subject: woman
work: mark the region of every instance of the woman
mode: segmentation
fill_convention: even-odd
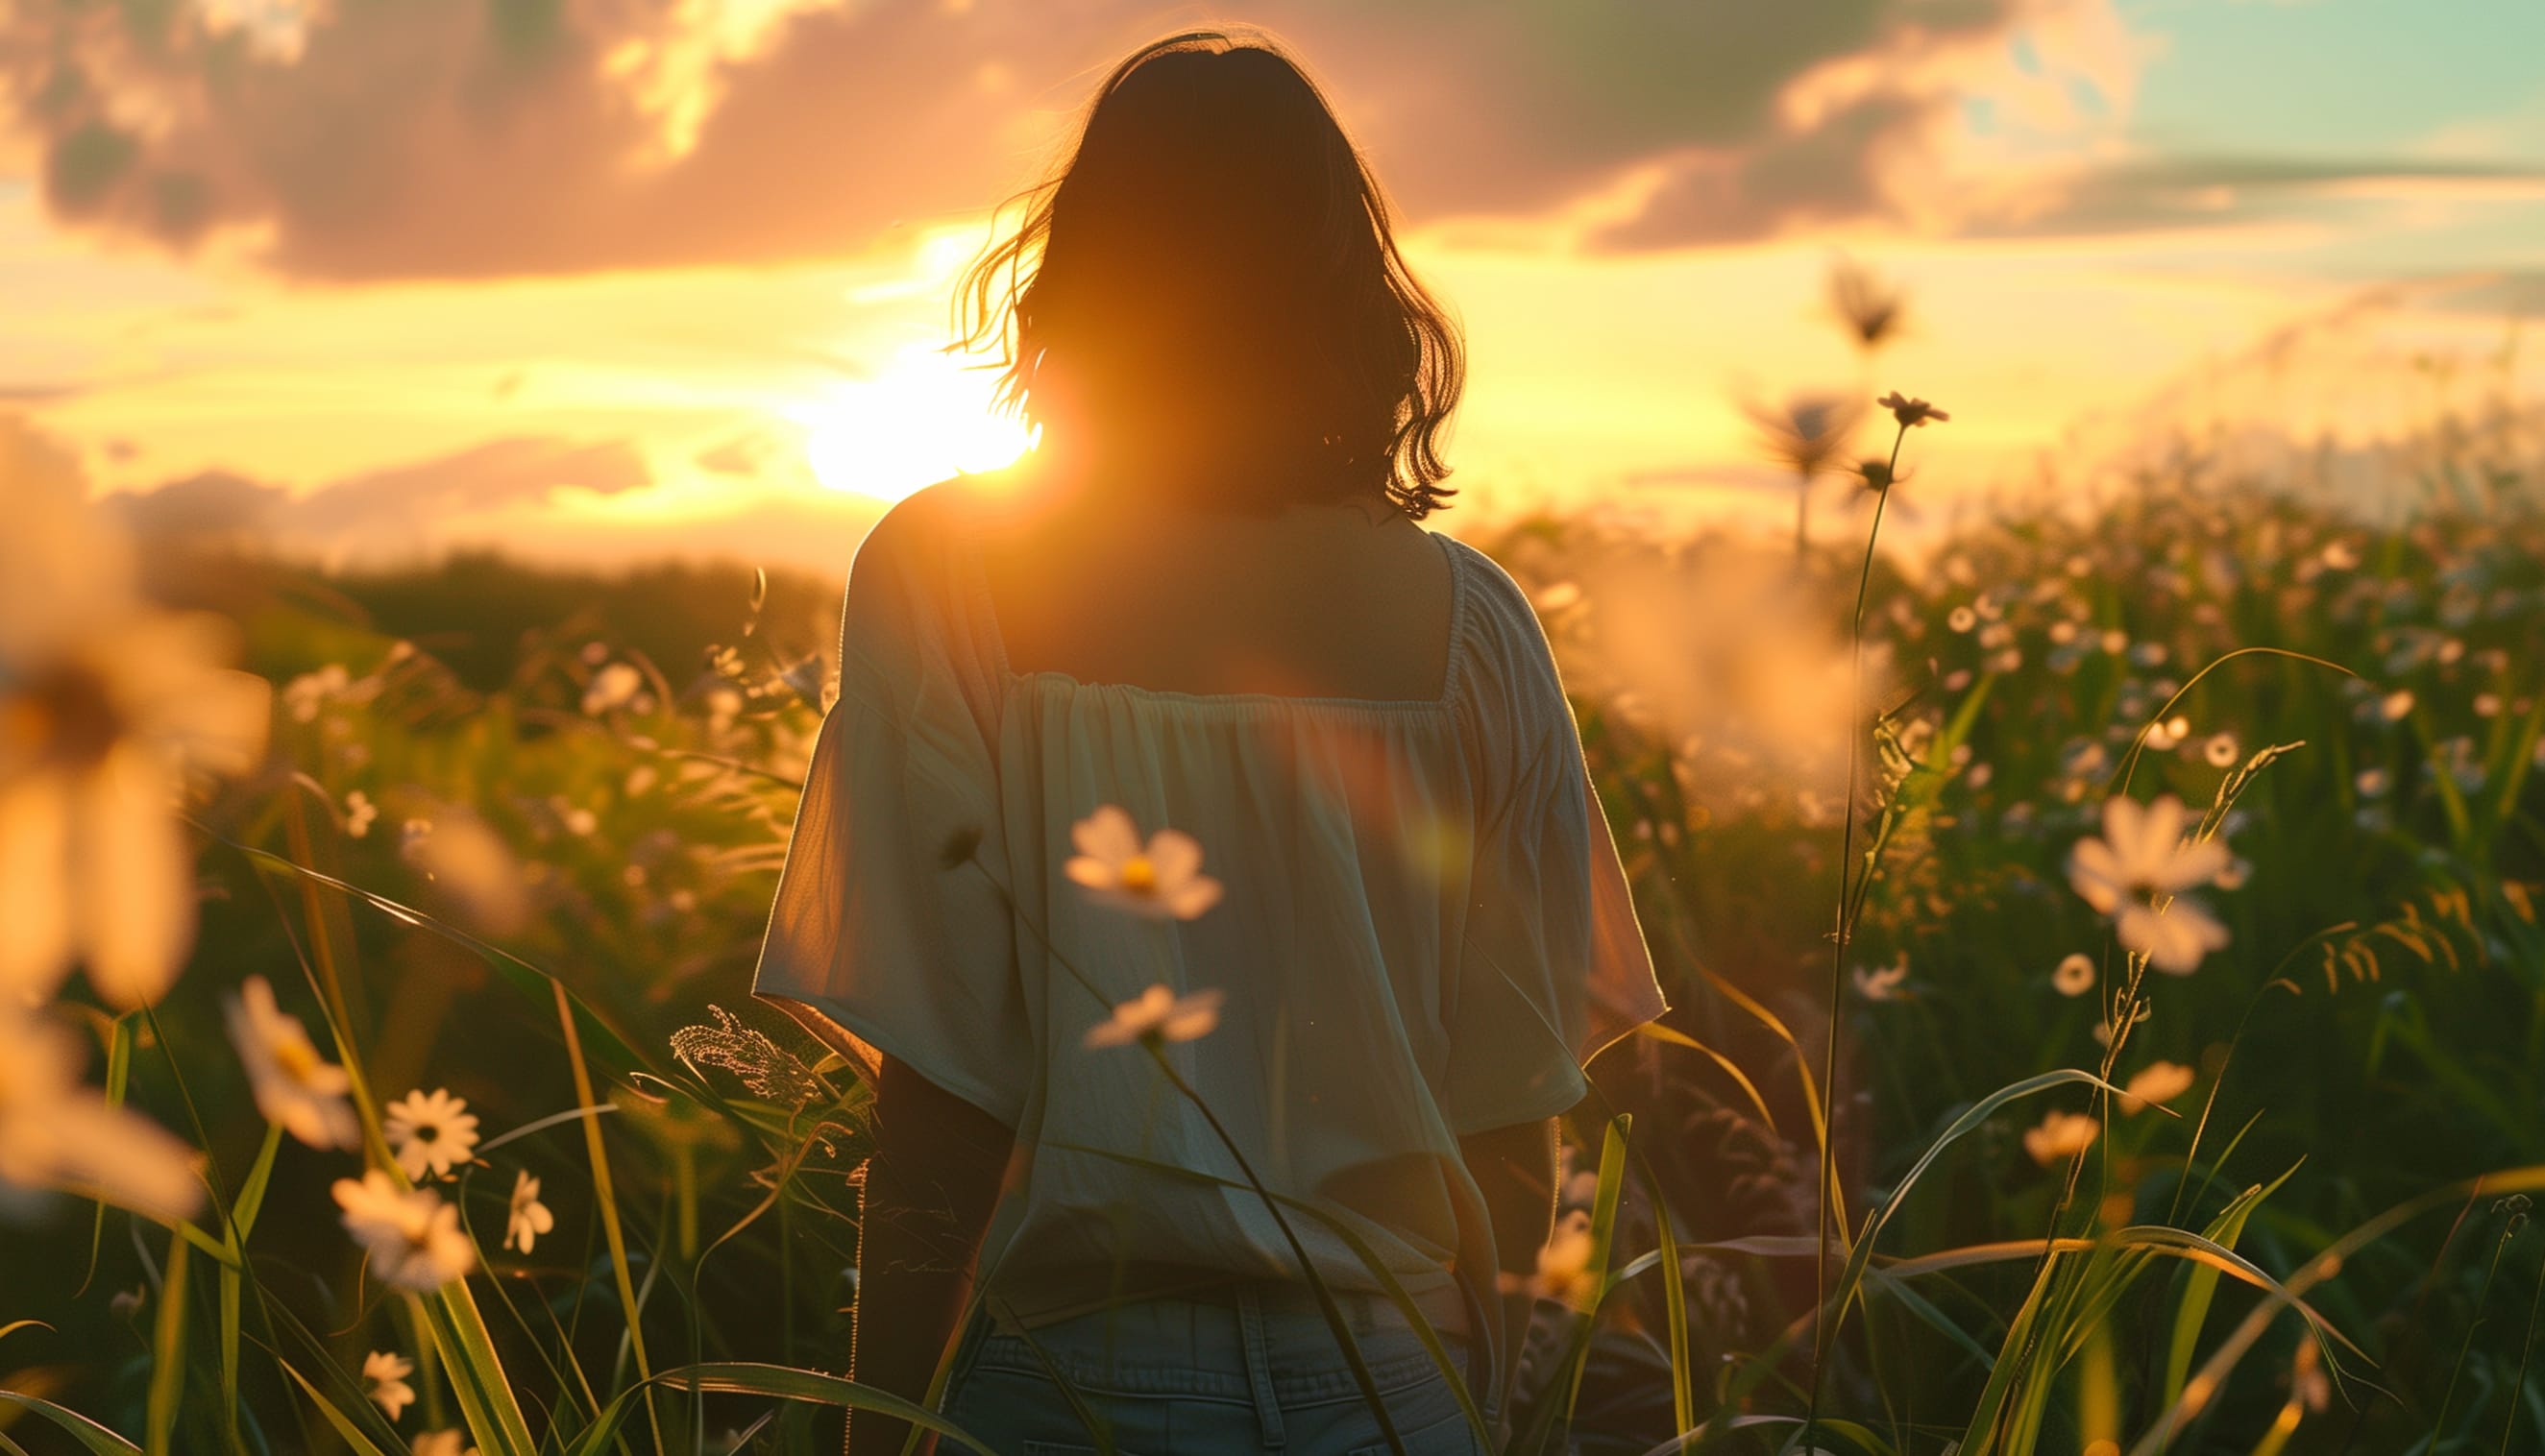
[[[1140,49],[1100,88],[1067,165],[1038,189],[1020,232],[976,262],[960,292],[967,342],[1006,344],[1005,397],[1042,431],[1019,467],[934,486],[895,508],[859,548],[844,609],[840,699],[820,735],[754,989],[872,1073],[876,1147],[864,1180],[855,1378],[919,1402],[946,1357],[942,1413],[1000,1453],[1096,1450],[1095,1422],[1134,1456],[1275,1449],[1303,1456],[1387,1449],[1379,1413],[1414,1456],[1478,1449],[1456,1393],[1370,1263],[1412,1298],[1490,1421],[1501,1412],[1526,1299],[1501,1293],[1533,1267],[1553,1215],[1554,1119],[1587,1092],[1580,1063],[1664,1008],[1545,640],[1520,591],[1488,557],[1416,525],[1448,496],[1437,445],[1461,386],[1456,333],[1396,253],[1382,197],[1315,86],[1263,38],[1193,32]],[[908,1427],[870,1412],[851,1424],[860,1451],[898,1451]]]

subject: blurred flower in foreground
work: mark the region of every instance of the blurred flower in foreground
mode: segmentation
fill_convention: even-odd
[[[349,1234],[366,1249],[373,1274],[399,1288],[428,1292],[474,1269],[475,1250],[458,1226],[458,1209],[429,1189],[401,1189],[384,1171],[369,1169],[360,1181],[344,1177],[333,1182],[332,1195],[343,1210],[342,1221]]]
[[[19,1195],[55,1187],[102,1199],[167,1223],[194,1214],[203,1200],[194,1150],[138,1114],[114,1104],[80,1082],[77,1039],[38,1014],[0,996],[0,1215],[26,1203]]]
[[[380,1407],[391,1421],[398,1419],[404,1408],[415,1400],[415,1392],[406,1382],[406,1377],[414,1372],[412,1362],[393,1352],[373,1351],[367,1354],[363,1371],[364,1380],[369,1384],[369,1397]]]
[[[439,1089],[428,1094],[419,1090],[383,1108],[383,1133],[399,1163],[410,1178],[422,1179],[429,1169],[434,1174],[448,1174],[454,1165],[472,1161],[479,1118],[465,1111],[466,1101]]]
[[[1143,1040],[1184,1041],[1197,1039],[1215,1028],[1223,992],[1213,987],[1179,998],[1164,985],[1152,985],[1139,998],[1116,1005],[1108,1020],[1095,1024],[1082,1041],[1089,1048],[1119,1046]]]
[[[1909,961],[1906,952],[1900,954],[1891,966],[1875,969],[1859,966],[1851,967],[1851,976],[1856,991],[1870,1002],[1884,1002],[1908,999],[1908,994],[1901,989],[1909,974]]]
[[[1555,1225],[1546,1244],[1538,1251],[1536,1271],[1528,1276],[1501,1270],[1497,1276],[1498,1287],[1505,1293],[1527,1292],[1538,1298],[1560,1300],[1577,1309],[1587,1308],[1597,1291],[1597,1277],[1588,1269],[1593,1247],[1591,1217],[1579,1208],[1568,1210]]]
[[[1069,879],[1086,889],[1092,899],[1155,919],[1194,919],[1221,898],[1221,882],[1199,872],[1203,850],[1190,835],[1171,828],[1158,830],[1143,848],[1130,815],[1120,807],[1108,804],[1073,827],[1072,841],[1080,852],[1064,866]]]
[[[1950,415],[1926,401],[1905,396],[1895,391],[1875,401],[1878,406],[1889,409],[1901,427],[1922,427],[1929,421],[1941,423],[1949,421]]]
[[[2093,987],[2096,978],[2096,968],[2092,958],[2081,952],[2072,952],[2059,963],[2053,974],[2054,987],[2063,995],[2070,997],[2082,996]]]
[[[1903,295],[1866,268],[1850,260],[1841,260],[1831,272],[1831,301],[1834,311],[1859,347],[1869,352],[1887,341],[1899,329],[1903,316]]]
[[[464,1435],[457,1428],[417,1434],[411,1446],[411,1456],[478,1456],[478,1447],[463,1445]]]
[[[2188,1066],[2158,1060],[2131,1077],[2119,1101],[2124,1114],[2134,1115],[2151,1105],[2167,1103],[2189,1089],[2194,1080],[2194,1073]]]
[[[320,1148],[354,1148],[361,1142],[360,1125],[347,1097],[352,1083],[347,1071],[322,1059],[298,1018],[280,1011],[270,985],[262,976],[251,976],[242,985],[241,992],[225,1001],[225,1015],[229,1036],[248,1075],[257,1104],[264,1116],[309,1146]]]
[[[540,1180],[520,1169],[509,1202],[505,1248],[516,1248],[525,1255],[532,1253],[535,1236],[550,1232],[554,1227],[553,1213],[538,1200]]]
[[[159,610],[137,596],[125,541],[89,506],[74,467],[12,421],[0,425],[0,988],[35,1000],[51,996],[74,962],[83,962],[99,995],[122,1011],[149,1005],[165,993],[191,950],[196,915],[190,852],[173,811],[189,767],[219,772],[242,772],[261,758],[269,724],[272,688],[259,678],[220,666],[234,654],[235,631],[216,616]]]
[[[1798,495],[1795,543],[1798,554],[1807,546],[1811,488],[1815,478],[1837,462],[1861,416],[1861,409],[1845,396],[1798,392],[1780,408],[1772,409],[1749,403],[1743,407],[1761,431],[1766,452],[1795,476]]]
[[[2185,810],[2179,799],[2168,794],[2145,806],[2119,794],[2104,800],[2104,836],[2080,841],[2072,852],[2068,868],[2073,887],[2097,911],[2114,918],[2117,934],[2124,945],[2163,972],[2187,975],[2209,951],[2228,943],[2227,930],[2195,902],[2181,896],[2184,891],[2213,881],[2229,862],[2226,847],[2214,840],[2184,841]],[[2159,898],[2169,901],[2162,910],[2153,903]]]
[[[505,935],[519,931],[529,920],[531,905],[521,866],[501,837],[481,819],[464,811],[447,811],[433,820],[408,820],[402,829],[401,855],[452,902],[472,928],[486,934]]]
[[[627,662],[612,662],[595,674],[586,688],[580,707],[586,715],[599,715],[629,703],[644,687],[644,677],[637,668]]]
[[[2039,1125],[2024,1131],[2023,1142],[2026,1151],[2037,1164],[2047,1166],[2083,1152],[2093,1143],[2099,1131],[2099,1124],[2093,1116],[2051,1110]]]

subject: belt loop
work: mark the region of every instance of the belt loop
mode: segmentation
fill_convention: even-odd
[[[1250,1384],[1266,1447],[1279,1449],[1284,1441],[1280,1410],[1272,1388],[1270,1356],[1258,1287],[1252,1281],[1239,1284],[1237,1310]]]

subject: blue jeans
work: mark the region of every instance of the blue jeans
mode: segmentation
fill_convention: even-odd
[[[944,1415],[1001,1456],[1084,1456],[1100,1446],[1046,1367],[1046,1357],[1110,1430],[1118,1456],[1217,1456],[1221,1453],[1278,1453],[1282,1456],[1383,1456],[1389,1449],[1376,1418],[1307,1285],[1244,1283],[1195,1295],[1149,1298],[1035,1329],[1027,1335],[998,1332],[985,1312],[967,1329],[944,1392]],[[1484,1456],[1454,1390],[1402,1315],[1384,1296],[1338,1294],[1357,1347],[1408,1456]],[[1455,1370],[1467,1371],[1466,1339],[1446,1333],[1439,1336]],[[960,1451],[959,1443],[940,1438],[941,1453]],[[1489,1425],[1495,1414],[1478,1401]]]

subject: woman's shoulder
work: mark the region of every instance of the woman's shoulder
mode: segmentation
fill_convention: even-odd
[[[1563,708],[1565,700],[1548,639],[1527,592],[1492,554],[1456,537],[1437,532],[1445,544],[1459,578],[1458,655],[1462,700],[1482,723],[1510,729],[1529,726],[1523,722]]]

